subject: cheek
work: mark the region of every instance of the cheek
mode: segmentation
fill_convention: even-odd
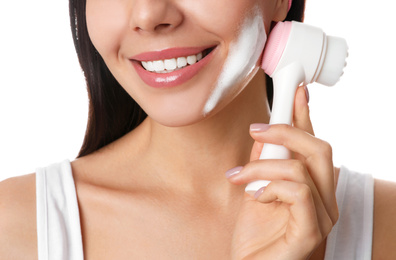
[[[87,27],[89,36],[93,44],[104,59],[112,54],[116,53],[120,46],[120,40],[124,31],[128,26],[128,15],[125,6],[121,5],[121,1],[103,0],[87,0],[86,13]]]
[[[186,1],[184,8],[191,21],[195,21],[198,26],[204,30],[211,33],[215,37],[223,44],[226,44],[234,38],[238,27],[241,22],[241,18],[246,11],[251,7],[249,3],[254,1],[250,1],[232,0],[232,3],[229,3],[229,0],[203,0],[199,1]]]
[[[230,102],[240,93],[253,77],[258,70],[260,65],[259,61],[265,45],[267,37],[261,10],[257,7],[253,7],[250,11],[246,13],[242,20],[243,21],[238,28],[237,36],[231,41],[228,47],[228,53],[220,75],[216,85],[213,90],[206,103],[203,112],[204,115],[211,113],[215,108],[223,106]]]
[[[269,31],[273,14],[273,11],[275,7],[275,1],[269,0],[231,0],[233,1],[225,0],[202,0],[198,1],[186,1],[183,7],[187,14],[186,15],[193,19],[201,27],[212,32],[215,36],[219,36],[223,41],[229,41],[236,37],[239,32],[239,28],[246,18],[247,15],[252,13],[252,9],[255,13],[259,12],[263,18],[266,31]]]
[[[219,39],[225,60],[220,73],[213,85],[211,92],[206,98],[205,104],[201,111],[204,116],[208,116],[215,113],[231,102],[247,85],[259,69],[259,62],[267,37],[266,31],[270,28],[272,15],[274,8],[274,1],[252,0],[247,1],[243,0],[226,1],[220,0],[214,1],[202,0],[184,8],[190,8],[191,17],[198,22],[200,26],[210,32]]]

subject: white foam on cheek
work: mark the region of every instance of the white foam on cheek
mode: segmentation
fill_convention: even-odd
[[[238,88],[241,82],[246,79],[249,74],[253,71],[262,52],[267,38],[264,25],[263,18],[257,9],[252,17],[246,17],[239,34],[236,40],[230,44],[229,52],[216,86],[212,92],[204,107],[203,114],[205,115],[212,111],[224,96],[234,88]]]

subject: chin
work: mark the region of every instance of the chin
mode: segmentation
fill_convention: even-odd
[[[184,106],[184,108],[176,107],[162,107],[162,109],[153,109],[146,112],[151,119],[160,124],[167,127],[182,127],[195,125],[210,119],[228,109],[226,108],[231,105],[237,96],[237,93],[233,93],[233,95],[226,98],[222,100],[210,111],[206,113],[203,105],[194,108],[193,106]],[[241,89],[238,93],[243,90]]]
[[[148,114],[151,119],[160,124],[167,127],[181,127],[193,125],[205,120],[208,117],[204,117],[202,113],[197,113],[199,112],[194,113],[191,111],[185,111],[181,113],[170,113],[162,114],[164,113],[152,115]]]

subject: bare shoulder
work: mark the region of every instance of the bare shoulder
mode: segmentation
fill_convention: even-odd
[[[377,180],[376,178],[374,186],[374,206],[373,251],[373,259],[396,259],[396,249],[395,245],[396,231],[396,224],[395,220],[396,214],[396,183],[382,180]]]
[[[37,259],[36,205],[35,184],[35,173],[23,176],[11,178],[0,182],[0,259]]]

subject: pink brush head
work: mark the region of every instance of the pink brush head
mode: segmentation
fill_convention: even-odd
[[[285,22],[281,23],[277,23],[275,27],[272,30],[265,47],[261,66],[264,71],[267,75],[272,75],[281,58],[286,45],[287,44],[292,25],[290,22]],[[291,0],[289,1],[291,4]]]
[[[267,46],[264,50],[263,60],[262,61],[262,67],[266,74],[271,75],[275,69],[282,55],[286,45],[291,30],[292,24],[289,22],[285,22],[281,23],[277,23],[275,27],[272,30],[267,42]],[[292,0],[288,0],[288,12],[290,9],[292,4]]]

